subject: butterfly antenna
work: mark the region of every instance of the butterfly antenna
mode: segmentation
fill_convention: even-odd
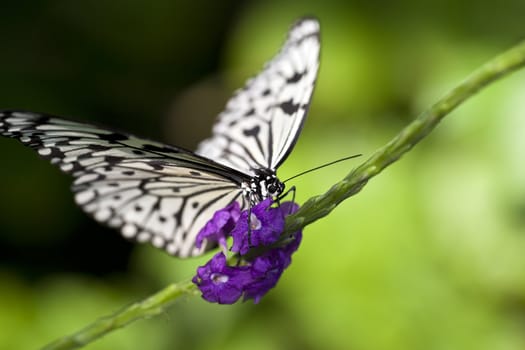
[[[283,181],[283,183],[285,183],[290,180],[306,174],[311,172],[337,163],[340,162],[362,156],[362,154],[356,154],[358,155],[354,155],[346,157],[327,163],[308,170],[304,171],[289,178]]]

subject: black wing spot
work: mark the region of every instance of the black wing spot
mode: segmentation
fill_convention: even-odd
[[[130,170],[131,171],[123,171],[122,174],[125,175],[131,176],[135,174],[135,172]]]
[[[121,198],[121,196],[119,195],[114,195],[113,198],[115,200],[120,200]]]
[[[111,143],[115,143],[119,141],[129,140],[128,139],[130,138],[127,136],[122,134],[116,133],[112,133],[110,134],[102,134],[96,135],[102,140],[103,140],[107,141]]]
[[[138,155],[144,155],[145,153],[143,151],[139,150],[132,150],[132,153]]]
[[[149,144],[144,144],[142,147],[145,149],[143,150],[154,152],[173,153],[179,153],[177,150],[166,146],[162,147],[157,146]]]
[[[304,75],[306,74],[306,70],[303,72],[295,72],[293,76],[292,76],[286,80],[286,83],[291,84],[292,84],[296,83],[301,80]]]
[[[199,203],[197,202],[193,202],[192,204],[192,208],[196,209],[199,205]]]
[[[190,175],[197,176],[201,176],[201,173],[197,171],[190,171]]]
[[[294,104],[291,98],[290,100],[283,102],[279,105],[279,106],[285,114],[292,115],[294,115],[298,110],[300,106],[300,103]]]
[[[248,117],[255,114],[255,110],[256,109],[253,108],[249,109],[249,110],[245,112],[244,117]]]
[[[52,158],[64,158],[65,154],[58,149],[59,148],[54,147],[52,148],[51,149],[51,153],[45,157]]]
[[[156,170],[160,170],[164,169],[165,163],[162,161],[155,160],[153,161],[149,161],[147,164],[152,167],[152,169]]]
[[[159,222],[163,223],[166,222],[167,219],[165,218],[167,217],[161,216],[158,217]]]
[[[177,187],[173,187],[175,188],[172,188],[172,190],[175,194],[176,193],[180,192],[180,189]]]
[[[119,183],[115,182],[111,182],[111,183],[106,184],[111,187],[119,187]]]
[[[74,173],[75,171],[79,171],[84,169],[83,168],[79,163],[73,162],[74,163],[70,163],[68,164],[72,164],[72,168],[69,171],[69,172]]]
[[[256,126],[250,129],[245,129],[243,130],[243,134],[246,136],[250,136],[257,137],[260,131],[260,126]]]
[[[262,96],[266,96],[270,95],[271,91],[270,89],[266,89],[262,92]]]
[[[96,152],[108,150],[110,148],[108,147],[103,145],[97,144],[91,144],[87,147],[93,152]],[[66,144],[69,142],[65,142]]]
[[[125,159],[123,157],[113,156],[105,156],[105,161],[106,161],[111,164],[117,164]]]
[[[135,205],[134,209],[136,212],[140,212],[144,209],[139,205]]]

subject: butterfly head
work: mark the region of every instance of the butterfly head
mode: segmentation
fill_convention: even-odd
[[[252,178],[249,188],[251,203],[256,203],[261,201],[267,198],[273,197],[277,197],[283,193],[285,186],[277,177],[274,170],[268,169],[261,169],[257,171],[257,175]]]

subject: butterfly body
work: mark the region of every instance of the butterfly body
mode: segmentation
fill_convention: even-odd
[[[264,68],[262,72],[247,82],[246,86],[236,92],[218,118],[211,137],[203,141],[195,152],[99,127],[44,114],[20,111],[0,111],[0,135],[17,139],[37,152],[74,178],[72,189],[77,204],[98,222],[119,230],[124,237],[141,242],[149,242],[173,255],[184,257],[199,255],[211,248],[211,244],[195,248],[195,238],[200,230],[216,211],[237,200],[243,209],[252,206],[269,197],[277,197],[284,191],[284,184],[276,177],[276,170],[288,155],[296,142],[308,109],[319,65],[319,25],[316,19],[306,18],[297,22],[291,29],[283,48]]]
[[[279,197],[283,193],[285,186],[278,178],[274,170],[268,169],[257,169],[255,172],[256,175],[251,178],[249,183],[242,183],[243,194],[249,201],[250,205],[254,205],[263,200],[270,197]]]

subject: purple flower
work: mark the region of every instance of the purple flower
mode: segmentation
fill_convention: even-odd
[[[201,291],[204,299],[222,304],[232,304],[244,295],[244,300],[253,299],[256,304],[272,288],[276,285],[285,268],[291,264],[291,255],[297,250],[303,234],[299,231],[287,237],[284,245],[267,250],[260,255],[249,260],[245,257],[234,266],[228,266],[226,256],[222,253],[218,253],[205,265],[198,268],[197,274],[192,280]],[[284,229],[285,216],[295,212],[299,207],[296,203],[286,202],[275,208],[271,207],[272,199],[266,199],[255,206],[239,214],[239,207],[236,203],[216,212],[214,216],[198,234],[199,247],[203,240],[211,238],[217,240],[224,248],[226,244],[226,238],[230,231],[233,238],[233,244],[231,251],[244,255],[253,247],[275,243],[280,237]],[[236,223],[235,228],[230,228]]]
[[[282,249],[272,249],[272,250],[254,259],[251,264],[250,269],[252,281],[244,287],[244,300],[253,299],[254,303],[258,303],[263,295],[265,295],[269,290],[275,286],[286,266],[289,266],[290,258]]]
[[[234,227],[240,216],[240,208],[239,203],[235,201],[223,209],[217,211],[214,215],[199,232],[196,238],[195,247],[200,248],[204,240],[213,241],[217,242],[223,249],[227,250],[226,238]]]
[[[233,238],[233,245],[231,250],[245,256],[251,247],[273,244],[278,239],[284,228],[284,213],[280,207],[275,208],[271,208],[272,203],[272,199],[268,198],[251,208],[251,214],[249,209],[242,212],[236,225],[231,234]],[[250,219],[247,218],[250,214]]]
[[[280,248],[288,257],[290,257],[288,264],[285,265],[285,269],[291,262],[291,256],[298,248],[302,239],[302,231],[298,231],[296,232],[290,236],[291,241],[286,245],[284,247]]]
[[[205,300],[222,304],[232,304],[238,300],[244,292],[244,288],[246,284],[251,278],[249,267],[245,266],[239,266],[231,267],[227,265],[226,256],[221,252],[213,257],[206,265],[202,266],[197,269],[197,274],[192,280],[202,292],[202,296]]]
[[[284,216],[286,216],[294,213],[299,209],[299,205],[293,202],[290,201],[281,203],[279,208],[282,212]]]
[[[302,236],[301,230],[290,236],[291,242],[282,247],[272,249],[262,255],[257,257],[251,262],[250,269],[252,281],[245,286],[244,300],[253,299],[254,303],[258,303],[262,297],[272,288],[276,285],[283,272],[291,263],[291,256],[297,249],[300,243]]]

